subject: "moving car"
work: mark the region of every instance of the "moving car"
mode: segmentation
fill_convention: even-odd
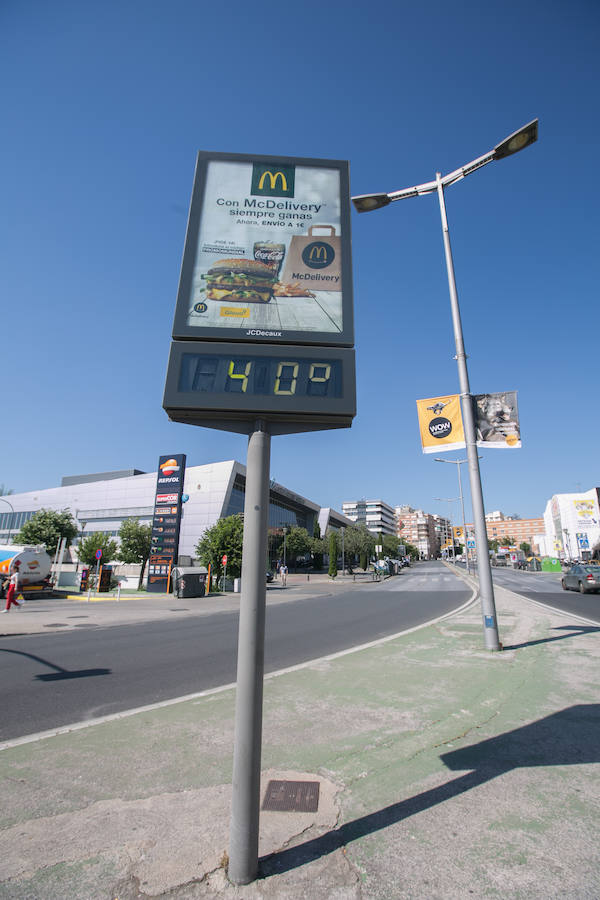
[[[600,591],[600,567],[594,565],[580,564],[575,564],[562,576],[561,583],[563,590],[578,590],[583,593]]]

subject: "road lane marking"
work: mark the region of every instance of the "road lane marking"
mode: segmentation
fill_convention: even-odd
[[[115,721],[139,714],[233,690],[237,687],[235,682],[229,684],[131,709],[108,715],[80,721],[69,725],[17,738],[0,743],[0,751],[85,729],[89,727]],[[408,629],[356,646],[265,674],[264,681],[269,680],[313,666],[323,662],[332,661],[342,657],[386,643],[449,618],[465,610],[475,602],[477,597],[477,588],[472,588],[471,596],[459,607],[443,615]]]

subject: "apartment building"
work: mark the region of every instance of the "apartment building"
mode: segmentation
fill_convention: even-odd
[[[343,515],[358,525],[365,525],[373,534],[396,534],[396,521],[394,508],[380,499],[374,500],[361,499],[356,501],[347,501],[342,504]]]
[[[445,529],[448,524],[448,520],[444,520],[445,524],[442,528],[442,523],[435,520],[441,518],[427,513],[420,509],[415,509],[407,505],[395,507],[395,513],[398,537],[415,546],[419,551],[421,558],[426,559],[439,554],[442,541],[439,538],[446,533]]]
[[[521,519],[503,515],[500,511],[495,511],[486,515],[486,527],[488,540],[498,540],[506,535],[512,537],[517,547],[524,542],[529,543],[534,553],[540,552],[537,536],[545,532],[544,517]],[[473,523],[466,523],[467,532],[469,536],[474,530]]]

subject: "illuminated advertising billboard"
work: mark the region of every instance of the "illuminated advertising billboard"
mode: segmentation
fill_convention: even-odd
[[[215,339],[253,343],[296,343],[352,346],[354,341],[350,247],[349,164],[342,161],[199,152],[198,157],[183,258],[173,333],[174,339]]]

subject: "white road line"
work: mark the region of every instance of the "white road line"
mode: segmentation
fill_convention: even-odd
[[[120,720],[134,715],[159,709],[181,703],[202,698],[227,691],[235,690],[237,684],[232,683],[222,686],[135,708],[117,713],[82,721],[58,728],[20,737],[0,744],[0,751],[84,729],[89,727]],[[264,680],[268,680],[312,666],[325,661],[330,661],[386,643],[429,626],[458,614],[474,603],[476,598],[476,592],[474,588],[471,596],[463,605],[452,611],[441,616],[400,632],[318,658],[266,674]]]

